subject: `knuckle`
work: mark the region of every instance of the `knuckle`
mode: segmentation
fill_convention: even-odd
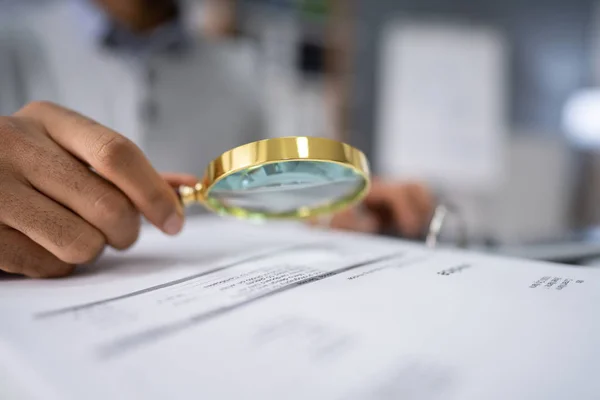
[[[11,144],[17,140],[23,135],[19,134],[22,129],[22,127],[17,118],[11,117],[0,117],[0,142],[2,145],[1,149],[9,149]]]
[[[95,208],[101,218],[112,224],[118,223],[122,221],[130,221],[135,212],[135,210],[133,206],[127,198],[114,190],[110,190],[104,194],[96,201]]]
[[[38,112],[46,110],[50,108],[54,108],[56,105],[50,101],[39,100],[33,101],[28,103],[19,110],[18,113],[23,114],[34,114]]]
[[[105,245],[105,241],[103,236],[93,228],[90,228],[82,230],[68,239],[64,237],[57,243],[59,250],[57,257],[68,264],[84,264],[93,260],[101,252]]]
[[[137,241],[139,236],[139,224],[135,224],[134,228],[130,229],[122,239],[112,244],[113,247],[118,250],[124,250],[128,249],[134,245]]]
[[[108,234],[107,239],[114,248],[121,250],[131,247],[137,240],[140,227],[140,218],[139,214],[131,202],[123,195],[115,191],[111,191],[99,198],[95,206],[100,220],[102,220],[105,226],[104,230],[114,234]]]
[[[110,170],[117,170],[126,166],[131,162],[134,149],[133,144],[126,138],[117,134],[103,134],[96,142],[92,151],[94,156],[103,168]]]

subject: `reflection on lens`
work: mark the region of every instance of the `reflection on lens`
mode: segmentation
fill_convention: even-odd
[[[319,208],[352,197],[362,190],[366,183],[364,178],[352,169],[335,163],[308,161],[285,161],[256,167],[229,175],[213,185],[208,192],[208,200],[215,206],[227,208],[241,208],[253,213],[272,214],[280,214],[289,213],[304,208]]]

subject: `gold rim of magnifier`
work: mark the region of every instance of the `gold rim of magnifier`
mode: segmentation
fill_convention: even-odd
[[[224,153],[209,164],[201,181],[193,187],[180,187],[180,196],[184,205],[199,203],[216,213],[245,218],[278,219],[305,218],[312,217],[341,210],[347,206],[362,199],[368,191],[370,184],[370,170],[366,156],[359,150],[345,143],[325,138],[300,136],[267,139],[242,145]],[[206,195],[214,184],[234,173],[251,168],[255,168],[274,163],[285,161],[301,161],[299,160],[332,163],[348,167],[364,178],[365,185],[354,194],[345,198],[317,208],[302,208],[288,213],[268,214],[249,211],[245,209],[236,207],[226,207],[219,203],[210,201]]]

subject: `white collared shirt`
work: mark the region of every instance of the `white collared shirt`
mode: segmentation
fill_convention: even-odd
[[[54,1],[40,4],[11,18],[10,29],[6,29],[7,22],[0,23],[4,29],[0,29],[0,115],[12,113],[25,103],[34,100],[49,100],[78,111],[127,136],[140,146],[159,171],[184,172],[201,176],[206,165],[223,152],[236,146],[265,137],[259,80],[250,50],[239,43],[211,44],[195,39],[190,50],[180,56],[150,54],[143,57],[114,52],[100,46],[94,38],[94,20],[82,18],[73,0]]]

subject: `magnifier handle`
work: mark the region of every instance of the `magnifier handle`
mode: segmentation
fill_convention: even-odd
[[[192,186],[182,185],[177,188],[176,191],[180,201],[184,206],[188,206],[192,204],[203,203],[203,196],[202,191],[203,187],[201,183],[197,183],[196,185]]]

